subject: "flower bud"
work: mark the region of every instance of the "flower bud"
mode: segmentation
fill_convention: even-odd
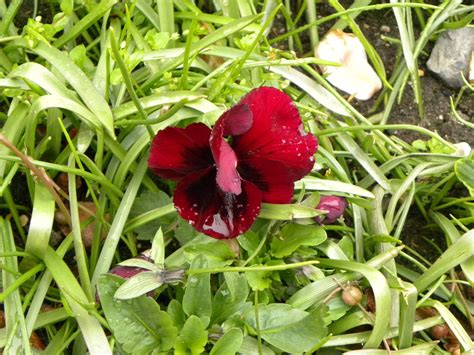
[[[109,273],[120,277],[124,279],[128,279],[146,270],[140,267],[136,267],[128,266],[117,265],[107,272]],[[135,257],[137,259],[141,259],[146,261],[153,262],[153,261],[149,256],[149,252],[147,251]]]
[[[354,306],[358,304],[359,304],[363,297],[362,293],[358,287],[354,286],[349,286],[342,291],[341,297],[344,303],[349,306]]]
[[[316,208],[317,209],[328,213],[322,216],[317,216],[315,219],[318,223],[323,224],[331,224],[335,222],[340,216],[342,216],[347,206],[347,202],[345,198],[337,196],[322,196],[318,205]]]

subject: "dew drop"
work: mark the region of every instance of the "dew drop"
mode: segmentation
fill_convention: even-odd
[[[188,281],[191,283],[195,283],[199,280],[195,277],[191,277]]]

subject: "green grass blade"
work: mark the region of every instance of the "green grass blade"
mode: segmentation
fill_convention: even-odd
[[[451,221],[446,217],[441,214],[436,212],[430,211],[430,215],[443,231],[448,238],[450,243],[454,244],[458,240],[462,237],[459,232]],[[474,256],[472,256],[460,264],[466,278],[471,284],[472,287],[474,284]]]
[[[15,354],[19,353],[26,354],[33,354],[30,346],[28,333],[22,307],[19,288],[16,288],[4,299],[3,304],[5,314],[6,332],[7,341],[3,350],[6,354]],[[5,253],[16,251],[15,243],[10,223],[0,216],[0,231],[1,235],[0,252]],[[16,282],[16,275],[10,273],[3,269],[2,272],[2,287],[4,293],[12,285]],[[16,273],[18,273],[17,257],[1,257],[0,259],[6,267]]]
[[[104,330],[97,319],[93,317],[85,306],[88,305],[92,309],[92,305],[73,274],[67,265],[57,253],[52,248],[48,247],[45,256],[43,260],[58,286],[61,290],[64,297],[73,312],[74,316],[78,323],[83,337],[91,354],[112,354]]]
[[[302,288],[292,295],[287,302],[289,304],[296,308],[304,310],[323,301],[327,296],[342,284],[348,281],[352,281],[361,279],[362,275],[358,273],[337,273],[339,274],[332,275],[316,281]],[[367,262],[366,265],[372,268],[378,269],[397,256],[401,248],[397,247],[378,255]]]
[[[399,341],[399,347],[402,349],[409,348],[412,343],[413,337],[413,328],[415,323],[416,311],[416,306],[418,294],[417,290],[413,284],[406,282],[402,281],[401,283],[404,288],[400,293],[400,312]]]
[[[354,194],[363,197],[370,198],[374,198],[373,193],[367,190],[352,184],[345,183],[338,181],[322,179],[310,176],[308,176],[295,183],[295,188],[300,189],[304,186],[305,190],[325,191]]]
[[[79,215],[79,204],[77,198],[76,175],[72,174],[68,174],[68,179],[69,199],[71,218],[71,231],[73,236],[74,242],[75,259],[77,264],[80,282],[85,294],[87,295],[90,300],[94,300],[94,293],[91,286],[89,277],[87,256],[82,238],[81,227],[81,223]],[[75,168],[75,158],[73,153],[71,153],[68,163],[68,167]]]
[[[34,62],[30,62],[21,65],[9,73],[9,77],[14,78],[21,78],[27,82],[32,82],[40,87],[49,94],[54,95],[63,96],[72,100],[77,100],[77,96],[64,85],[61,80],[50,71],[42,65]]]
[[[448,248],[429,269],[422,274],[414,283],[415,287],[421,292],[427,288],[441,276],[474,255],[474,230],[470,230]]]
[[[345,149],[346,151],[350,152],[358,162],[367,172],[382,188],[386,190],[390,190],[390,185],[387,179],[380,169],[375,163],[368,155],[355,141],[355,140],[346,133],[341,133],[337,138],[337,139]]]
[[[111,137],[115,137],[113,119],[112,113],[107,103],[84,73],[72,60],[66,53],[62,52],[55,48],[51,47],[44,43],[40,42],[37,46],[31,49],[37,54],[44,58],[60,72],[69,83],[77,92],[85,104],[95,116],[105,130]]]
[[[11,111],[8,116],[7,120],[2,128],[2,132],[4,135],[12,144],[17,145],[22,136],[25,128],[26,122],[26,116],[28,112],[28,105],[25,103],[19,103],[13,102],[11,107]],[[3,182],[4,176],[7,171],[8,163],[6,159],[0,159],[0,182],[4,183]],[[13,153],[4,145],[0,145],[0,155],[9,155]],[[6,187],[3,185],[2,189]]]
[[[239,19],[225,25],[198,41],[193,43],[189,52],[190,57],[203,50],[212,44],[221,40],[241,30],[262,17],[262,15],[260,14]],[[153,84],[161,77],[163,73],[176,67],[182,63],[184,56],[184,49],[181,54],[175,59],[169,61],[163,64],[160,71],[154,74],[142,85],[142,89],[146,90],[152,87]]]
[[[76,38],[85,32],[87,28],[88,28],[96,23],[98,19],[102,17],[113,5],[117,3],[118,0],[102,0],[101,2],[92,6],[91,11],[88,12],[86,16],[85,16],[71,28],[64,32],[64,34],[55,41],[54,41],[53,45],[58,48],[66,44],[70,41]]]
[[[465,353],[469,353],[474,350],[474,343],[469,335],[457,318],[444,304],[438,301],[434,300],[429,300],[424,303],[423,306],[433,307],[437,310],[457,339],[460,343]]]
[[[27,242],[26,241],[25,251],[41,259],[43,258],[46,252],[49,242],[53,226],[55,210],[55,201],[49,190],[43,185],[38,183],[35,187],[35,191],[33,205],[33,212],[31,218]]]
[[[376,312],[374,319],[373,328],[370,336],[364,346],[365,349],[377,348],[386,336],[390,321],[390,312],[387,312],[392,308],[391,301],[391,293],[386,279],[381,272],[372,267],[359,263],[347,261],[333,260],[317,258],[321,266],[346,270],[362,274],[367,279],[371,286],[373,291],[377,309],[382,310],[380,309],[386,310],[386,312]]]
[[[147,169],[147,160],[142,158],[132,178],[122,199],[120,206],[116,213],[106,240],[102,248],[92,279],[92,285],[95,286],[100,275],[107,272],[110,268],[114,254],[122,233],[131,208]]]

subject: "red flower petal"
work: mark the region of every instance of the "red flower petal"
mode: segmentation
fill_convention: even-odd
[[[290,202],[293,196],[294,190],[294,180],[286,165],[278,161],[272,161],[260,158],[248,158],[239,162],[238,170],[242,178],[255,184],[262,192],[262,202],[282,204]]]
[[[211,134],[210,143],[212,152],[217,168],[217,175],[216,180],[219,187],[225,192],[232,193],[238,195],[241,193],[241,180],[236,168],[237,166],[237,158],[235,153],[229,144],[224,140],[224,136],[231,135],[238,135],[248,131],[252,123],[252,113],[247,105],[236,105],[222,115],[216,123]]]
[[[262,158],[283,163],[292,175],[294,180],[298,180],[310,172],[314,164],[314,154],[317,148],[317,141],[315,137],[305,131],[297,109],[293,104],[289,96],[275,88],[261,87],[251,92],[240,102],[249,106],[253,116],[253,124],[247,132],[234,138],[232,145],[239,159],[254,158]],[[274,170],[273,174],[278,173]]]
[[[238,195],[230,193],[226,193],[216,186],[216,171],[213,167],[206,170],[192,174],[184,178],[179,182],[174,195],[174,203],[180,215],[190,223],[197,230],[212,237],[219,239],[227,239],[234,238],[243,233],[250,228],[257,216],[260,210],[261,198],[261,193],[259,189],[251,183],[246,181],[241,181],[242,192]]]
[[[205,125],[201,123],[195,123],[183,128],[179,128],[169,127],[164,130],[157,133],[152,143],[148,164],[150,169],[156,174],[164,178],[177,180],[182,178],[191,173],[206,169],[214,163],[211,151],[209,145],[209,141],[211,130]]]
[[[240,135],[248,131],[252,125],[253,119],[253,115],[248,105],[244,104],[237,104],[224,113],[219,119],[216,124],[216,126],[222,123],[224,127],[223,136],[235,136]]]

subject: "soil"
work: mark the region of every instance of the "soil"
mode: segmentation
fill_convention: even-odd
[[[424,115],[420,118],[418,111],[418,106],[415,102],[413,90],[408,84],[405,89],[401,101],[392,111],[388,123],[404,123],[421,126],[438,133],[444,138],[455,143],[464,141],[474,147],[474,135],[471,129],[467,129],[463,124],[459,123],[451,113],[450,104],[450,98],[455,99],[458,91],[448,87],[430,73],[426,68],[427,54],[419,57],[419,68],[423,74],[420,79],[422,88]],[[360,15],[357,19],[364,34],[377,51],[386,67],[387,77],[391,75],[400,46],[383,40],[382,35],[399,39],[396,21],[391,11],[371,11]],[[474,116],[474,96],[465,94],[461,100],[457,110],[467,121]],[[419,138],[426,138],[410,132],[396,132],[403,139],[409,142]],[[363,113],[368,112],[373,105],[375,99],[365,102],[361,102],[356,106]],[[429,54],[434,43],[429,43],[426,50]]]

